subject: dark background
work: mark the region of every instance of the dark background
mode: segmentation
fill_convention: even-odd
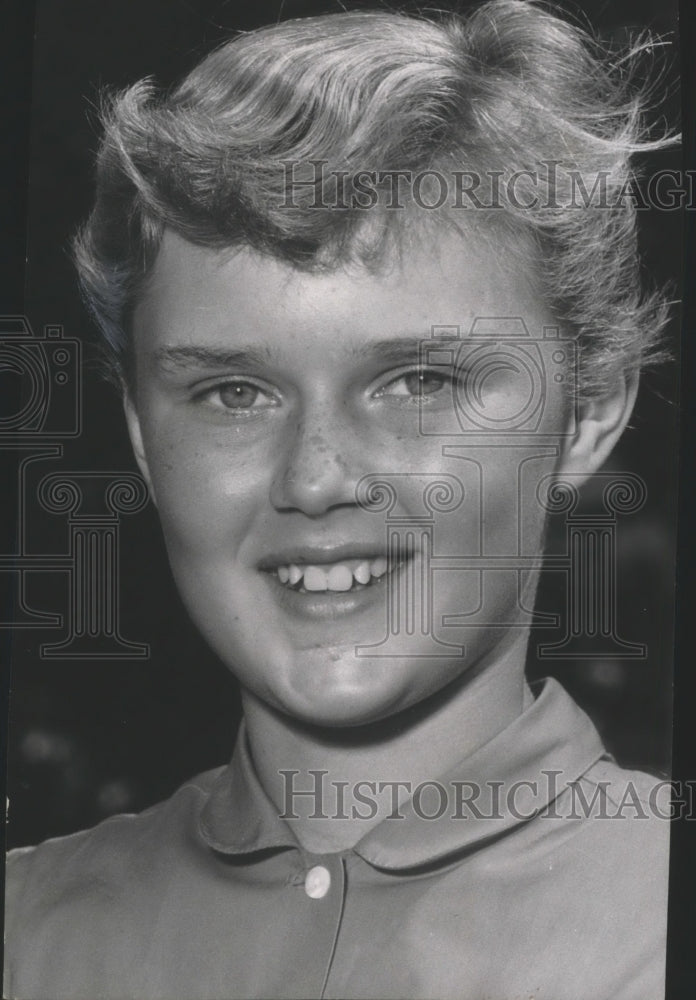
[[[236,688],[230,674],[198,637],[173,587],[153,509],[123,519],[121,554],[121,634],[152,647],[147,661],[51,661],[40,658],[39,645],[60,639],[60,630],[16,630],[12,641],[11,724],[9,735],[9,845],[32,843],[89,825],[116,811],[137,810],[170,794],[187,776],[225,761],[231,752],[240,710]],[[98,136],[94,107],[101,87],[120,87],[149,74],[166,86],[188,70],[211,46],[235,31],[282,18],[342,9],[338,2],[259,2],[246,6],[207,0],[72,0],[62,3],[39,0],[34,50],[28,214],[28,243],[24,311],[37,333],[46,324],[63,324],[66,336],[82,338],[85,346],[83,433],[67,444],[59,468],[67,470],[135,470],[117,396],[98,376],[93,327],[80,301],[69,256],[70,237],[92,203],[93,158]],[[618,760],[663,774],[669,768],[677,446],[677,367],[673,364],[645,378],[635,416],[611,467],[638,473],[648,484],[648,502],[642,511],[620,523],[619,630],[623,638],[648,644],[645,661],[580,660],[528,665],[531,676],[553,672],[592,715]],[[665,115],[678,127],[679,109],[676,2],[587,1],[569,6],[609,37],[622,38],[627,27],[649,27],[672,43],[665,48]],[[660,212],[641,217],[641,242],[646,272],[657,283],[681,278],[682,238],[679,214]],[[42,579],[37,574],[30,595],[33,606],[50,611],[66,609],[65,581],[58,573]],[[65,522],[61,518],[35,512],[38,535],[48,551],[65,551]],[[541,608],[558,610],[558,581],[549,575],[541,585]],[[644,162],[645,169],[681,166],[680,154],[673,151]],[[9,482],[17,470],[5,455]],[[678,322],[669,333],[676,353]]]

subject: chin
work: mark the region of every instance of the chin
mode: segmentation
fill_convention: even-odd
[[[395,678],[361,660],[358,664],[359,668],[354,674],[349,663],[341,662],[341,670],[337,672],[323,667],[324,676],[318,681],[317,674],[319,667],[306,673],[308,663],[303,663],[303,677],[288,678],[289,684],[280,690],[276,685],[265,693],[257,692],[257,696],[285,715],[304,725],[335,729],[345,729],[366,726],[378,723],[398,713],[414,700],[406,684],[394,685]],[[346,666],[352,677],[346,677]]]
[[[346,729],[365,726],[378,723],[399,712],[402,706],[400,699],[386,695],[369,694],[366,692],[341,694],[337,692],[323,696],[311,695],[304,699],[286,700],[282,708],[285,713],[303,724],[320,727]]]
[[[342,731],[379,725],[400,711],[392,706],[368,704],[346,704],[335,699],[333,704],[315,704],[302,706],[288,705],[283,708],[284,713],[304,726]]]

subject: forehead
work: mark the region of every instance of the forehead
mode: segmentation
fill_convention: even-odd
[[[414,238],[375,270],[353,264],[329,271],[307,272],[245,247],[232,250],[214,250],[193,245],[171,232],[166,232],[153,268],[134,313],[136,351],[159,347],[163,341],[173,345],[207,341],[223,344],[239,340],[282,346],[286,350],[316,344],[360,346],[360,341],[410,335],[428,336],[433,326],[459,326],[464,336],[476,318],[521,317],[534,337],[540,335],[542,326],[553,321],[540,293],[533,263],[520,247],[493,234],[483,237],[473,228],[466,234],[451,230],[434,237]]]

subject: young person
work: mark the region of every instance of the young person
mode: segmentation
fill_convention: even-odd
[[[629,157],[664,141],[647,138],[625,60],[604,57],[588,37],[534,2],[493,0],[467,16],[430,21],[392,13],[351,13],[287,22],[236,38],[209,56],[169,95],[141,82],[116,98],[105,115],[95,209],[75,245],[81,280],[120,383],[134,452],[159,513],[174,576],[193,621],[242,685],[244,717],[231,765],[192,779],[167,801],[139,815],[116,816],[92,830],[13,852],[8,868],[6,996],[30,998],[417,997],[654,1000],[663,993],[668,831],[659,787],[647,775],[622,770],[608,757],[591,722],[555,681],[531,691],[523,675],[548,511],[601,467],[629,420],[642,363],[656,356],[665,304],[640,290]]]

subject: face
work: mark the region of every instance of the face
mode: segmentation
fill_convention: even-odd
[[[543,370],[550,352],[536,352],[545,387],[543,400],[531,414],[538,424],[524,439],[514,432],[512,415],[528,412],[529,373],[517,364],[481,364],[481,351],[500,357],[500,337],[510,333],[503,323],[480,343],[470,333],[476,317],[521,317],[535,342],[553,322],[526,272],[505,270],[503,249],[453,234],[405,255],[400,263],[375,274],[359,269],[308,275],[246,249],[223,253],[195,247],[168,233],[135,317],[136,385],[126,405],[135,450],[158,507],[173,573],[192,617],[210,644],[256,698],[300,721],[342,727],[372,722],[418,703],[494,655],[520,630],[533,598],[534,574],[500,567],[508,556],[535,555],[541,550],[545,514],[536,494],[540,481],[567,464],[569,407],[562,383]],[[461,327],[454,364],[420,353],[435,324]],[[488,422],[478,427],[453,426],[457,400],[468,394]],[[479,378],[468,384],[467,359],[474,356]]]

